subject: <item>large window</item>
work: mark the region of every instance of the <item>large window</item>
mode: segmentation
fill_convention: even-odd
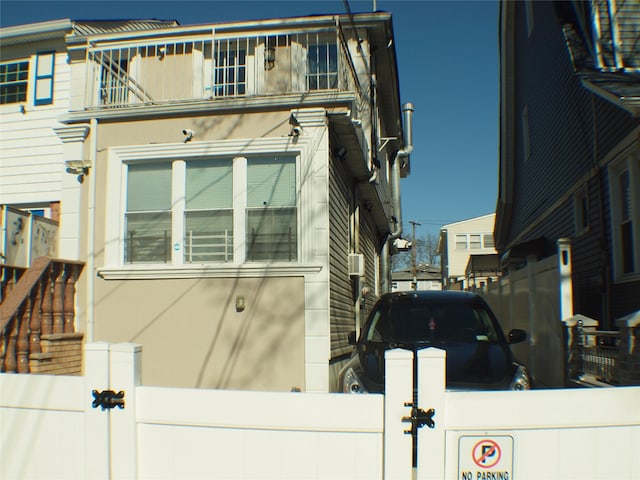
[[[124,254],[126,263],[168,263],[171,259],[171,230],[172,226],[171,197],[172,171],[170,162],[129,165],[128,173],[127,196],[127,204],[125,216],[125,250]]]
[[[186,194],[184,254],[186,263],[220,261],[228,262],[233,260],[233,188],[232,160],[194,160],[186,163]]]
[[[133,163],[128,166],[127,181],[124,258],[126,263],[197,263],[259,261],[296,261],[298,257],[296,170],[296,157],[261,156],[257,157],[214,158],[166,161],[150,163]]]
[[[613,249],[614,257],[614,269],[617,279],[634,278],[640,273],[640,151],[636,150],[628,153],[612,164],[609,173],[611,204]]]
[[[274,260],[290,261],[297,259],[297,232],[296,185],[295,158],[270,158],[250,158],[247,163],[247,259],[255,261]]]
[[[27,98],[28,75],[29,65],[28,61],[17,62],[0,64],[0,104],[7,104],[25,102]]]

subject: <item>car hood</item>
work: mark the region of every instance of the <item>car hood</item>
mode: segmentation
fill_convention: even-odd
[[[370,344],[362,345],[354,355],[350,363],[363,376],[362,380],[369,391],[374,392],[380,392],[384,390],[384,351],[393,348],[403,348],[411,350],[418,350],[429,347],[443,348],[447,353],[446,364],[446,374],[447,388],[484,389],[506,389],[512,380],[516,367],[508,345],[481,341],[476,343],[466,343],[448,342],[432,343],[428,342],[416,344],[410,346],[395,344]]]

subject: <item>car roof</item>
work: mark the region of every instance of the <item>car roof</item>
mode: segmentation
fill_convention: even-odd
[[[416,302],[423,303],[467,303],[476,302],[482,298],[473,292],[446,290],[442,291],[436,290],[426,290],[424,291],[408,291],[387,293],[382,295],[377,302],[382,303],[392,303],[396,301],[410,301],[414,298]]]

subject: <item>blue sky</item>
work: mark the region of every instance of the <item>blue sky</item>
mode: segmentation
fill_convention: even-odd
[[[399,68],[401,101],[414,103],[414,150],[411,160],[411,175],[401,182],[404,237],[412,235],[409,221],[419,222],[416,233],[420,238],[428,233],[437,234],[442,225],[494,212],[497,198],[498,132],[498,1],[479,0],[475,1],[377,0],[375,8],[393,13],[395,40]],[[288,0],[284,1],[216,0],[187,1],[171,0],[133,1],[106,1],[100,0],[56,1],[0,0],[0,25],[7,26],[64,18],[83,20],[94,19],[149,18],[178,20],[182,25],[314,14],[346,13],[344,1]],[[351,12],[372,11],[374,1],[349,0]]]

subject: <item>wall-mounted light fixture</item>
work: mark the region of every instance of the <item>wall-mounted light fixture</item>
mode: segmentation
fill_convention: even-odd
[[[235,306],[237,312],[242,312],[244,311],[246,307],[245,298],[244,296],[237,296],[236,298],[236,302]]]
[[[265,70],[270,70],[274,68],[276,60],[276,48],[274,45],[270,44],[265,47],[265,58],[264,60]]]
[[[166,47],[164,46],[159,46],[157,49],[157,56],[159,60],[163,60],[166,54]]]
[[[92,163],[88,160],[66,160],[65,162],[66,172],[78,176],[78,180],[81,184],[83,182],[84,178],[88,173]]]

